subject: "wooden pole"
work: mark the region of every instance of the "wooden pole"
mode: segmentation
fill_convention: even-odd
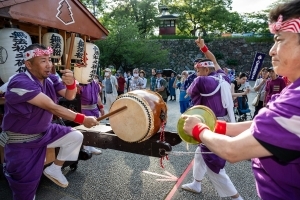
[[[97,121],[100,121],[112,115],[114,115],[114,114],[119,112],[125,109],[127,109],[127,106],[122,106],[124,107],[121,107],[109,113],[98,118],[97,117]]]
[[[83,64],[85,67],[86,63],[86,56],[87,58],[86,51],[86,35],[84,35],[84,49],[83,60]]]
[[[60,64],[65,65],[67,61],[67,52],[66,48],[67,44],[67,37],[66,39],[67,35],[65,30],[64,33],[64,62]]]
[[[43,27],[39,26],[39,44],[42,44],[42,35],[41,37],[42,32],[42,28]]]
[[[68,54],[67,60],[65,66],[66,66],[65,69],[71,69],[71,57],[73,49],[75,38],[75,33],[71,33],[71,37],[69,49]]]

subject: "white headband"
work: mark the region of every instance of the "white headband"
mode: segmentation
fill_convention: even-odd
[[[23,53],[24,59],[26,61],[34,57],[47,55],[48,56],[53,53],[53,49],[50,47],[49,47],[45,50],[38,48],[31,50],[27,51]]]
[[[213,62],[211,61],[207,61],[203,62],[200,62],[196,64],[196,68],[201,67],[215,67]]]

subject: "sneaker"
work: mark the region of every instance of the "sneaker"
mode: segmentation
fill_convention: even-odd
[[[55,169],[55,168],[52,163],[52,165],[44,169],[43,174],[52,181],[59,186],[65,188],[68,186],[68,182],[66,178],[62,173],[61,168]]]
[[[200,193],[201,191],[201,187],[200,189],[192,188],[192,183],[188,183],[190,184],[185,184],[180,187],[184,190],[185,190],[195,193]]]
[[[90,146],[85,146],[84,144],[83,148],[89,152],[93,154],[98,155],[102,153],[102,151],[94,147]]]

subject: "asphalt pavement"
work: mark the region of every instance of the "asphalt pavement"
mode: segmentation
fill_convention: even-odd
[[[186,153],[179,155],[169,155],[169,160],[163,160],[163,164],[164,168],[161,167],[159,158],[140,155],[108,149],[103,149],[101,155],[93,156],[90,160],[84,161],[80,161],[77,170],[73,172],[66,168],[63,171],[69,182],[69,186],[65,189],[56,185],[44,176],[42,178],[36,196],[36,200],[121,200],[162,200],[166,199],[179,200],[194,200],[198,199],[209,200],[221,199],[206,175],[202,183],[202,193],[196,194],[182,190],[181,185],[192,181],[192,164],[196,145],[188,145],[184,142],[173,147],[173,151],[181,151]],[[238,191],[245,200],[254,200],[259,199],[257,196],[253,174],[251,168],[251,161],[243,161],[233,164],[227,163],[225,168],[228,174]],[[168,118],[166,130],[177,132],[177,122],[180,116],[178,101],[170,101],[167,103],[168,109]],[[2,178],[0,181],[0,200],[8,200],[12,199],[12,194],[6,181]],[[250,103],[254,97],[255,93],[251,92],[248,96]],[[249,103],[252,114],[254,109]],[[221,198],[225,200],[231,198]]]

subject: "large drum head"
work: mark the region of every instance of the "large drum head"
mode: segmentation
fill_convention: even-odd
[[[127,94],[120,95],[117,99],[112,105],[110,109],[110,112],[115,110],[121,107],[126,105],[128,108],[122,111],[117,114],[111,116],[109,119],[111,127],[115,134],[121,139],[128,142],[138,142],[147,139],[149,133],[153,132],[154,128],[154,118],[153,113],[147,101],[140,97],[136,95],[127,93]]]
[[[213,131],[215,127],[217,118],[211,109],[205,106],[198,105],[189,109],[181,115],[197,115],[203,122],[205,124]],[[187,135],[183,129],[184,124],[185,120],[181,118],[178,121],[177,126],[177,130],[179,135],[182,140],[188,143],[193,144],[198,144],[200,143],[191,136]]]

